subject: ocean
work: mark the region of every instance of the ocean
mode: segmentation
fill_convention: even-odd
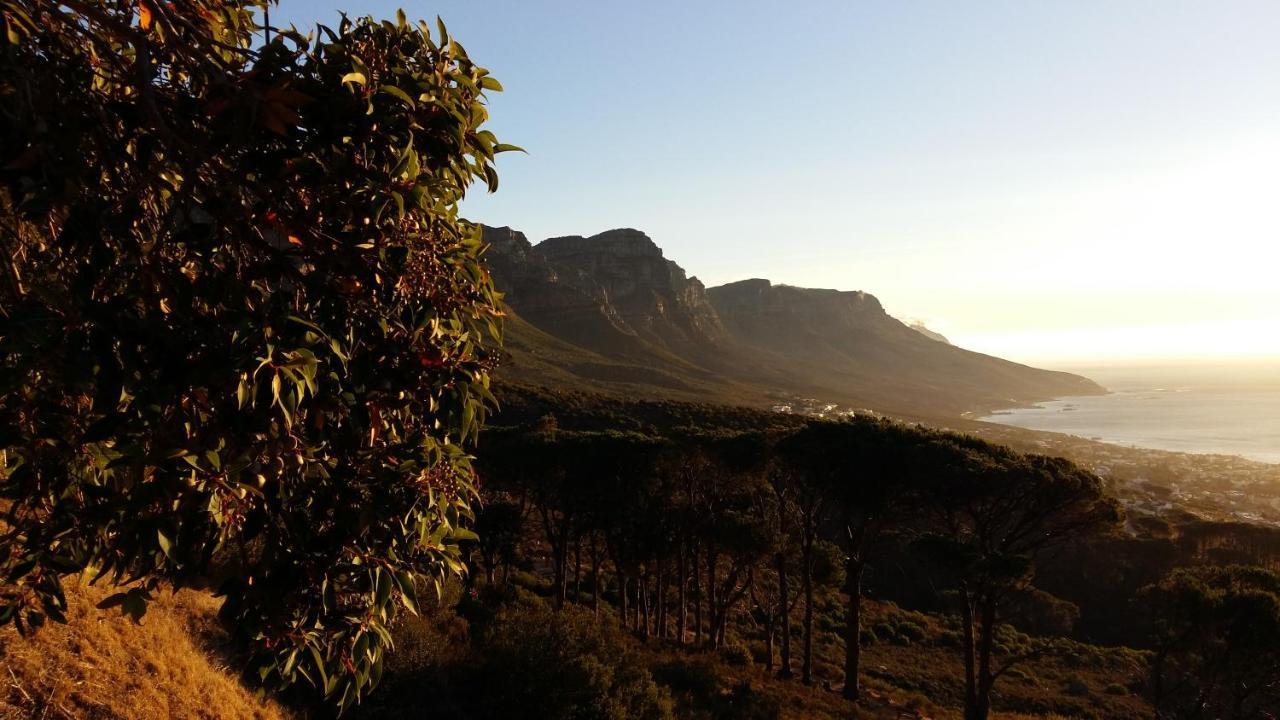
[[[1111,391],[1109,395],[1060,398],[1034,407],[999,411],[980,419],[987,421],[1040,430],[1058,432],[1122,445],[1183,452],[1229,454],[1265,462],[1280,463],[1280,362],[1262,363],[1226,362],[1218,364],[1150,365],[1062,368],[1091,378]]]

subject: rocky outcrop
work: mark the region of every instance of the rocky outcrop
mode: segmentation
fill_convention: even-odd
[[[660,248],[645,234],[633,229],[616,229],[585,238],[579,236],[551,238],[534,247],[534,253],[577,285],[591,288],[613,309],[632,332],[677,354],[700,353],[714,349],[725,338],[725,332],[707,297],[705,287],[696,277],[690,278],[680,266],[665,258]]]
[[[767,347],[789,347],[799,339],[812,340],[815,333],[825,333],[837,337],[852,332],[860,332],[890,319],[876,297],[861,291],[843,291],[801,288],[784,285],[773,285],[769,280],[751,279],[713,288],[710,293],[713,306],[736,336],[752,345]]]
[[[952,344],[947,337],[929,328],[921,321],[916,320],[908,323],[908,327],[935,341],[944,343],[949,345]]]
[[[644,344],[628,326],[601,287],[587,275],[570,268],[560,268],[547,261],[523,234],[506,227],[494,228],[485,226],[482,237],[489,246],[486,256],[496,284],[509,307],[516,308],[523,319],[546,332],[583,347],[605,344],[610,352],[643,352]]]
[[[548,239],[534,246],[510,228],[485,228],[492,271],[499,288],[507,294],[507,301],[526,320],[542,330],[604,354],[648,355],[669,354],[674,358],[699,357],[714,352],[726,335],[701,283],[664,256],[660,248],[642,232],[629,229],[612,230],[590,237],[571,236]]]

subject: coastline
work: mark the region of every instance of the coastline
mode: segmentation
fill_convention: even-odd
[[[1194,447],[1209,444],[1210,440],[1197,438],[1195,434],[1174,435],[1164,442],[1147,437],[1135,438],[1133,433],[1117,435],[1115,428],[1097,428],[1087,432],[1074,423],[1060,428],[1061,423],[1047,422],[1062,413],[1076,413],[1084,402],[1088,411],[1082,415],[1099,412],[1099,408],[1087,406],[1101,398],[1116,398],[1141,394],[1148,397],[1166,393],[1177,393],[1182,391],[1154,388],[1146,391],[1109,391],[1104,395],[1073,395],[1054,398],[1032,405],[1013,405],[984,412],[965,413],[965,420],[1034,432],[1069,436],[1084,441],[1100,443],[1130,450],[1165,453],[1210,458],[1231,458],[1264,465],[1280,466],[1280,445],[1274,451],[1264,450],[1251,452],[1247,449],[1239,451],[1225,448]],[[1129,428],[1133,425],[1125,424],[1119,428]],[[1228,442],[1232,438],[1220,438]],[[1133,412],[1133,407],[1125,409]]]

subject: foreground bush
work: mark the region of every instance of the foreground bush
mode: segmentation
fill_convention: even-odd
[[[0,56],[0,230],[6,262],[0,289],[0,619],[25,631],[66,616],[62,577],[83,570],[133,587],[104,601],[139,619],[159,582],[187,583],[204,576],[215,554],[232,559],[222,612],[248,649],[253,678],[280,687],[305,679],[345,706],[378,679],[396,607],[414,609],[419,578],[429,586],[462,569],[458,548],[474,491],[465,445],[478,431],[489,395],[485,338],[496,334],[497,301],[473,231],[457,218],[457,206],[473,178],[497,187],[492,158],[502,147],[487,130],[483,92],[500,88],[443,30],[363,19],[319,30],[313,39],[259,25],[266,2],[205,0],[177,3],[2,0],[6,44]]]
[[[667,691],[658,687],[643,662],[628,653],[622,631],[610,620],[597,619],[591,612],[573,606],[556,611],[541,604],[519,604],[501,610],[487,629],[480,650],[480,685],[484,690],[484,718],[543,718],[550,720],[659,720],[672,717],[672,704]]]

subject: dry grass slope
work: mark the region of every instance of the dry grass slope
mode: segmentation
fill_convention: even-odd
[[[285,710],[271,701],[255,697],[217,655],[223,636],[216,622],[217,601],[205,592],[186,590],[172,595],[165,593],[154,602],[138,626],[114,610],[100,610],[95,607],[112,590],[74,585],[68,588],[68,625],[48,624],[33,637],[21,639],[10,626],[0,630],[0,718],[134,719],[169,718],[252,718],[266,720],[289,717]]]

